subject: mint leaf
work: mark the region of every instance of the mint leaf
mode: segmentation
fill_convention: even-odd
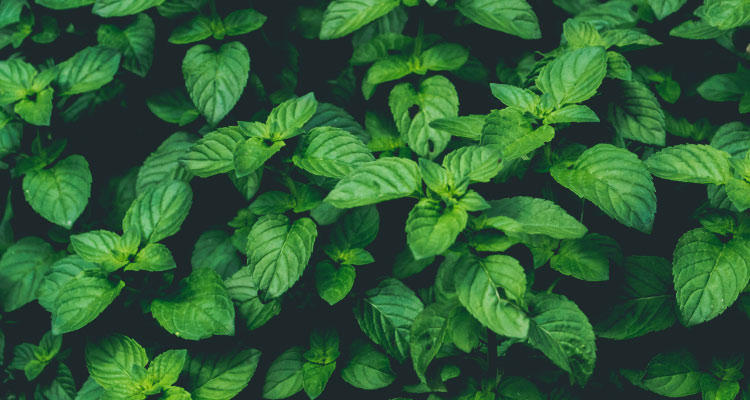
[[[725,152],[706,145],[685,144],[666,148],[656,153],[647,159],[645,163],[653,175],[666,179],[685,182],[722,184],[732,177],[732,169],[729,161],[730,155]]]
[[[360,389],[373,390],[389,386],[394,381],[396,377],[391,368],[389,358],[384,354],[378,351],[373,345],[363,340],[355,340],[352,344],[350,349],[351,359],[341,372],[342,379],[351,385]]]
[[[233,275],[225,281],[228,293],[237,307],[237,312],[243,319],[248,330],[253,330],[262,326],[272,318],[280,313],[281,309],[281,303],[275,299],[264,303],[260,300],[257,287],[252,277],[252,269],[245,267],[239,270]]]
[[[188,124],[197,118],[200,114],[184,90],[176,89],[171,90],[155,94],[147,99],[146,103],[149,108],[156,116],[165,121],[183,126]]]
[[[352,289],[356,275],[355,269],[350,265],[342,265],[337,267],[335,264],[329,261],[322,261],[315,266],[315,279],[317,291],[320,297],[329,304],[333,305],[344,299]]]
[[[237,148],[240,144],[245,142],[247,139],[240,129],[236,127],[225,127],[209,133],[200,139],[194,144],[180,157],[180,161],[185,168],[192,173],[200,177],[207,177],[233,170],[235,166],[234,161],[234,155]]]
[[[282,141],[278,141],[268,144],[262,139],[254,137],[241,143],[237,144],[233,157],[234,168],[236,176],[241,178],[250,174],[256,171],[286,144]],[[211,167],[215,166],[218,167],[219,163],[212,163]]]
[[[316,127],[304,136],[293,159],[295,165],[313,174],[335,178],[342,178],[351,173],[361,163],[375,160],[370,151],[363,142],[350,133],[342,129],[327,127]]]
[[[209,38],[213,33],[213,29],[210,18],[202,15],[196,15],[196,16],[183,22],[174,29],[168,40],[170,43],[177,44],[184,44],[196,42]]]
[[[268,399],[283,399],[292,396],[303,389],[303,367],[305,360],[303,357],[304,349],[301,347],[292,347],[276,358],[270,366],[266,374],[265,381],[263,387],[263,398]]]
[[[155,243],[178,232],[182,223],[187,216],[192,202],[192,192],[189,185],[182,181],[168,181],[148,188],[138,195],[129,208],[122,223],[124,232],[133,229],[140,232],[144,243]]]
[[[459,0],[456,5],[457,10],[474,22],[490,29],[496,30],[520,37],[524,39],[537,39],[541,38],[541,34],[537,17],[529,5],[525,0],[502,0],[498,1],[490,0]]]
[[[427,258],[441,254],[453,244],[459,234],[466,226],[468,216],[465,210],[459,207],[444,208],[438,201],[423,198],[410,212],[406,222],[407,243],[416,260]]]
[[[73,277],[62,284],[52,307],[52,333],[61,334],[77,330],[87,325],[103,312],[117,297],[125,285],[121,280],[116,283],[104,278],[89,277],[79,273],[77,276]]]
[[[389,157],[384,157],[374,161],[360,164],[352,173],[340,180],[324,200],[337,208],[350,208],[378,203],[408,196],[421,190],[421,176],[418,165],[413,161],[401,158]]]
[[[625,225],[647,233],[651,231],[656,210],[656,197],[652,180],[646,168],[636,155],[627,150],[607,144],[598,144],[582,153],[572,166],[568,167],[562,164],[554,166],[550,171],[552,176],[557,182],[571,190],[579,196],[591,201],[608,215]]]
[[[664,146],[666,134],[664,114],[656,98],[646,85],[636,81],[625,81],[619,83],[619,90],[616,95],[621,99],[610,105],[609,118],[617,133],[623,137],[649,144]]]
[[[681,350],[659,354],[652,358],[647,367],[643,379],[643,384],[646,389],[661,395],[673,397],[682,397],[692,395],[700,392],[700,385],[699,383],[701,374],[698,360],[689,352]]]
[[[34,237],[26,237],[17,241],[6,250],[0,259],[0,292],[0,302],[4,311],[9,312],[20,308],[36,298],[36,292],[54,260],[52,247],[41,239]]]
[[[161,5],[166,0],[96,0],[92,12],[102,17],[115,17],[136,14],[149,8]]]
[[[154,53],[155,27],[151,18],[145,14],[139,14],[133,23],[122,30],[113,25],[104,25],[100,26],[97,32],[97,39],[100,45],[117,50],[122,54],[122,65],[125,69],[134,73],[139,76],[144,77],[146,76],[153,62]]]
[[[49,8],[58,10],[76,8],[94,4],[96,0],[35,0],[36,4]]]
[[[132,373],[134,367],[145,368],[148,362],[146,353],[142,346],[130,338],[119,334],[114,334],[93,342],[89,342],[86,346],[85,357],[88,370],[92,378],[105,389],[108,396],[123,397],[134,396],[142,393]]]
[[[60,161],[50,168],[28,171],[23,180],[23,188],[26,199],[34,210],[47,220],[65,228],[70,229],[86,207],[91,193],[92,178],[88,163],[81,155],[72,155]]]
[[[223,23],[227,35],[234,36],[245,34],[261,28],[265,22],[267,18],[266,16],[253,9],[245,9],[243,10],[238,10],[231,13],[224,18]]]
[[[339,38],[347,35],[374,20],[386,14],[399,5],[399,0],[333,0],[328,6],[323,16],[321,24],[321,28],[319,36],[321,40],[326,40]]]
[[[227,400],[232,398],[242,391],[254,375],[261,356],[260,351],[253,349],[246,349],[233,352],[191,354],[183,372],[188,378],[188,388],[194,400]]]
[[[686,0],[648,0],[648,4],[650,5],[656,16],[659,20],[663,19],[677,11],[688,1]]]
[[[448,315],[454,306],[450,304],[434,303],[424,308],[417,316],[412,324],[410,336],[410,352],[415,371],[422,382],[426,382],[426,372],[428,367],[440,350],[448,332]]]
[[[232,42],[222,45],[217,52],[207,45],[195,45],[186,54],[182,64],[182,70],[189,96],[199,111],[205,116],[208,123],[213,126],[217,125],[232,109],[239,99],[247,82],[250,68],[250,58],[247,50],[244,45],[238,42]]]
[[[136,192],[140,194],[149,187],[173,180],[189,181],[193,175],[185,169],[178,161],[186,153],[196,141],[195,137],[184,132],[176,132],[168,137],[156,150],[147,157],[143,164],[139,169],[136,184]]]
[[[519,196],[489,202],[491,208],[483,212],[486,217],[485,225],[505,232],[547,235],[557,239],[573,239],[583,237],[587,232],[587,228],[570,215],[562,208],[550,201],[523,196]]]
[[[93,47],[88,47],[78,52],[72,57],[58,66],[59,71],[56,81],[60,89],[62,95],[70,95],[88,92],[96,90],[109,83],[113,78],[119,67],[121,55],[118,51],[102,46],[97,46]]]
[[[567,52],[552,61],[543,68],[536,80],[536,85],[543,93],[551,95],[558,107],[565,104],[578,103],[586,100],[592,97],[601,84],[606,73],[607,63],[607,55],[602,47],[587,47]]]

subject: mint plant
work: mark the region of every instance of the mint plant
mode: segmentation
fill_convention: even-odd
[[[749,399],[750,382],[744,360],[750,323],[750,128],[745,118],[750,109],[750,2],[743,0],[308,0],[292,2],[190,0],[0,0],[0,397],[10,399],[249,399],[530,400],[701,398],[705,400]]]

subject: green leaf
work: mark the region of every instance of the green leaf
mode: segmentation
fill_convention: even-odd
[[[278,141],[268,144],[261,138],[254,137],[236,145],[233,157],[233,164],[237,177],[244,177],[254,172],[263,166],[263,164],[281,149],[286,144],[282,141]],[[215,150],[222,152],[222,153],[217,155],[212,159],[210,164],[204,161],[204,164],[211,165],[208,173],[216,172],[211,168],[217,168],[221,165],[223,171],[223,153],[226,149],[219,147]],[[207,157],[210,153],[206,151],[202,157]],[[222,162],[218,164],[217,159],[222,156]],[[212,145],[218,145],[213,142]]]
[[[88,47],[78,52],[72,57],[58,66],[59,71],[57,78],[57,83],[60,89],[61,95],[70,95],[88,92],[96,90],[111,82],[119,67],[121,56],[118,51],[102,46],[97,46],[93,47]]]
[[[388,386],[397,378],[391,368],[389,358],[384,354],[380,352],[367,341],[357,339],[352,342],[351,347],[349,352],[352,356],[347,365],[342,369],[341,374],[342,379],[354,387],[367,390],[371,390],[380,389]]]
[[[15,113],[19,115],[23,120],[33,125],[45,126],[49,126],[53,105],[52,107],[53,94],[54,90],[52,88],[48,88],[36,93],[35,99],[27,98],[22,100],[17,103],[14,108]]]
[[[204,178],[218,174],[228,172],[234,169],[234,155],[237,148],[240,144],[244,143],[247,139],[240,129],[235,127],[225,127],[209,133],[204,136],[191,146],[189,150],[180,157],[180,161],[187,170],[196,175]]]
[[[293,159],[295,165],[313,174],[334,178],[342,178],[354,171],[359,164],[375,160],[367,146],[356,137],[347,131],[339,128],[325,127],[318,127],[313,129],[301,140]]]
[[[558,106],[566,104],[577,103],[587,100],[594,95],[605,77],[607,68],[607,55],[603,47],[587,47],[567,52],[556,58],[542,69],[536,80],[536,85],[543,93],[551,95]]]
[[[529,330],[529,319],[523,311],[509,300],[521,298],[526,287],[526,279],[523,269],[517,261],[511,257],[503,255],[494,255],[481,259],[474,256],[462,256],[460,263],[461,273],[455,275],[455,287],[461,304],[480,322],[498,334],[513,338],[525,338]],[[498,291],[498,287],[503,287],[505,296],[501,295]]]
[[[645,164],[653,175],[666,179],[685,182],[722,184],[732,177],[732,168],[729,160],[730,154],[707,145],[691,144],[684,144],[666,148],[654,154],[646,160]]]
[[[450,336],[454,345],[462,351],[469,353],[475,348],[479,347],[481,332],[484,329],[479,321],[477,321],[464,307],[456,307],[448,319]]]
[[[592,202],[608,215],[623,224],[646,233],[651,231],[656,210],[656,199],[654,186],[649,172],[638,157],[630,151],[607,144],[598,144],[583,152],[570,168],[561,163],[555,166],[549,171],[555,180],[581,197]]]
[[[303,389],[310,399],[314,399],[321,395],[324,390],[327,383],[334,372],[336,366],[335,362],[324,365],[308,362],[303,364]]]
[[[606,318],[594,325],[598,336],[606,338],[619,340],[635,338],[651,332],[664,330],[672,326],[676,320],[676,312],[670,263],[663,258],[647,256],[632,256],[624,259],[622,280],[617,292],[617,300],[608,312]]]
[[[414,369],[417,375],[423,383],[427,383],[426,372],[428,367],[440,350],[448,332],[448,316],[454,305],[447,303],[433,303],[420,312],[415,319],[411,327],[410,340],[410,351]]]
[[[86,207],[91,191],[92,178],[88,163],[81,155],[71,155],[50,168],[28,171],[23,180],[23,186],[25,198],[36,212],[49,221],[68,229],[70,229]]]
[[[460,182],[466,179],[472,182],[488,182],[498,174],[502,168],[502,154],[495,146],[465,146],[448,153],[444,158],[442,164],[453,176],[455,182]]]
[[[252,269],[245,267],[239,270],[230,278],[225,281],[227,288],[229,294],[237,306],[237,311],[245,321],[247,329],[253,330],[263,325],[282,311],[279,300],[275,300],[265,303],[261,302],[258,296],[258,290],[256,285],[252,278]]]
[[[713,39],[722,36],[725,32],[701,20],[696,21],[688,20],[672,29],[669,33],[672,36],[688,39]]]
[[[290,194],[279,191],[270,191],[261,194],[248,206],[247,210],[254,214],[260,216],[268,214],[278,214],[283,213],[294,208],[296,204],[295,198]]]
[[[367,291],[362,298],[357,301],[354,307],[354,314],[361,329],[370,339],[385,349],[387,353],[402,362],[409,356],[410,330],[414,320],[424,307],[422,303],[412,290],[396,279],[387,278],[374,288]]]
[[[419,56],[420,68],[415,73],[421,73],[423,69],[433,71],[456,70],[466,63],[469,57],[469,53],[467,49],[457,44],[451,43],[441,43],[427,49]]]
[[[177,266],[170,250],[164,245],[156,243],[150,243],[138,252],[133,262],[125,267],[125,270],[130,271],[151,271],[155,272],[164,271],[176,268]]]
[[[375,240],[379,231],[380,217],[376,206],[365,206],[351,209],[346,212],[343,217],[339,219],[331,232],[331,243],[340,250],[344,250],[352,248],[363,248],[367,246]]]
[[[646,389],[658,394],[671,397],[682,397],[692,395],[700,392],[700,386],[699,382],[701,374],[699,363],[697,359],[690,353],[683,350],[659,354],[652,358],[647,367],[643,377],[643,385]]]
[[[253,9],[245,9],[232,12],[224,18],[223,23],[227,35],[233,36],[245,34],[261,28],[267,19],[267,17]]]
[[[34,237],[27,237],[17,241],[5,251],[0,259],[0,302],[4,311],[9,312],[13,311],[32,301],[36,298],[36,293],[42,282],[54,259],[52,247],[41,239]]]
[[[104,230],[97,230],[89,232],[70,236],[71,244],[76,253],[84,259],[84,260],[100,264],[108,273],[128,264],[128,256],[135,254],[136,249],[129,249],[124,247],[120,236],[112,232]]]
[[[155,243],[178,232],[182,223],[187,216],[192,202],[192,190],[187,182],[179,181],[170,181],[149,187],[134,200],[127,212],[123,221],[123,231],[134,229],[141,232],[142,242]]]
[[[459,0],[456,5],[457,10],[462,14],[476,23],[490,29],[496,30],[520,37],[524,39],[537,39],[541,38],[541,34],[537,17],[528,3],[524,0]]]
[[[170,43],[177,44],[186,44],[200,41],[210,37],[213,33],[213,29],[210,18],[202,15],[197,15],[192,18],[181,23],[173,30],[168,40]]]
[[[224,231],[218,230],[209,230],[202,233],[196,242],[191,257],[191,263],[193,270],[204,268],[210,268],[214,270],[224,279],[228,278],[232,275],[242,266],[242,262],[232,243],[230,234]]]
[[[732,400],[736,399],[740,391],[740,384],[737,382],[730,382],[718,379],[708,374],[703,374],[700,378],[700,385],[703,399],[710,400]]]
[[[545,235],[558,239],[574,239],[583,237],[587,232],[587,228],[570,215],[561,207],[548,200],[534,198],[522,196],[489,201],[491,207],[482,214],[486,217],[485,226],[492,227],[507,232]]]
[[[664,146],[665,142],[665,119],[664,114],[656,98],[646,85],[637,81],[624,81],[619,83],[619,90],[616,95],[619,101],[610,104],[609,113],[609,119],[618,134],[625,138],[639,141],[643,143]]]
[[[244,45],[238,42],[231,42],[222,45],[219,50],[215,52],[209,45],[195,45],[186,54],[182,64],[182,70],[189,96],[199,111],[203,114],[210,125],[217,125],[232,109],[240,98],[248,80],[250,68],[250,57]]]
[[[563,296],[554,294],[537,294],[529,299],[529,308],[531,320],[529,331],[529,343],[541,351],[557,366],[570,374],[571,380],[581,385],[585,384],[593,372],[596,354],[594,332],[585,314],[579,309],[577,305]]]
[[[179,89],[176,89],[154,94],[145,101],[150,110],[159,118],[167,122],[177,124],[180,126],[186,125],[195,120],[200,114],[193,104],[185,91]]]
[[[441,254],[454,243],[458,235],[466,226],[468,216],[465,210],[459,207],[444,208],[439,201],[428,199],[422,199],[417,203],[409,214],[406,223],[407,243],[416,260],[432,257]]]
[[[688,327],[713,319],[734,303],[740,293],[750,280],[750,244],[744,238],[736,237],[726,243],[722,243],[719,238],[702,228],[689,231],[680,238],[674,252],[673,271],[677,302],[683,322]]]
[[[747,181],[734,178],[730,178],[726,185],[726,192],[733,205],[741,212],[742,212],[750,208],[750,185]]]
[[[750,72],[747,70],[741,70],[734,73],[720,74],[714,75],[710,77],[696,88],[698,92],[705,100],[717,102],[736,101],[740,101],[743,95],[750,90]]]
[[[539,96],[535,93],[527,89],[523,89],[512,85],[490,83],[491,93],[504,104],[508,107],[516,109],[522,112],[534,112],[540,100]]]
[[[399,0],[333,0],[328,6],[323,16],[319,38],[323,40],[336,39],[347,35],[369,23],[381,17],[399,5]]]
[[[531,123],[520,111],[510,108],[506,108],[502,110],[493,110],[486,119],[482,132],[481,144],[496,146],[502,153],[503,162],[507,162],[524,156],[528,153],[542,146],[553,139],[555,135],[555,129],[548,125],[544,125],[536,129],[532,128]]]
[[[0,28],[3,28],[9,25],[19,22],[21,19],[21,13],[24,7],[29,5],[23,0],[3,0],[0,4]]]
[[[52,333],[61,334],[77,330],[87,325],[106,309],[117,297],[125,285],[121,280],[115,283],[103,278],[95,277],[87,277],[81,273],[67,281],[61,286],[52,308]]]
[[[438,119],[458,116],[458,108],[459,102],[456,90],[452,83],[445,77],[436,75],[422,81],[417,91],[410,83],[400,83],[393,88],[389,96],[389,106],[401,136],[418,155],[432,159],[441,153],[446,147],[450,139],[450,134],[435,129],[430,126],[431,122]],[[418,108],[415,113],[414,107]]]
[[[299,219],[290,224],[286,216],[279,214],[271,214],[262,217],[254,224],[249,234],[250,240],[247,247],[248,263],[253,272],[253,278],[261,295],[263,301],[279,297],[293,286],[302,275],[312,253],[314,243],[317,236],[317,229],[315,223],[309,218]]]
[[[469,115],[466,116],[442,118],[431,121],[429,126],[437,130],[442,131],[454,136],[475,140],[480,140],[482,129],[486,116],[484,115]]]
[[[337,208],[350,208],[378,203],[408,196],[421,190],[421,175],[417,163],[407,159],[392,157],[382,157],[375,161],[362,163],[350,174],[340,180],[324,200]]]
[[[745,24],[750,21],[750,4],[744,0],[706,0],[702,8],[702,19],[709,24],[723,30],[734,28]]]
[[[103,338],[95,342],[90,342],[86,345],[85,354],[86,364],[91,377],[107,391],[107,395],[111,397],[127,398],[127,397],[141,394],[141,389],[137,384],[137,378],[133,375],[134,367],[143,369],[147,365],[148,360],[145,350],[131,338],[119,334],[115,334]]]
[[[139,14],[133,23],[127,26],[124,30],[112,25],[101,25],[97,32],[97,37],[98,43],[102,46],[114,49],[118,51],[122,54],[122,67],[141,77],[146,76],[153,62],[154,53],[155,27],[151,18],[145,14]]]
[[[632,81],[632,66],[622,54],[612,51],[607,51],[607,58],[608,67],[607,72],[607,77],[618,79],[625,81]]]
[[[622,258],[618,244],[613,239],[599,234],[591,233],[580,239],[562,241],[557,253],[550,260],[551,268],[563,274],[579,279],[589,281],[604,281],[609,279],[610,259],[618,263]]]
[[[149,366],[147,372],[147,380],[153,387],[165,389],[177,381],[185,363],[187,355],[187,350],[168,350],[156,356]]]
[[[96,0],[92,12],[102,17],[115,17],[136,14],[149,8],[161,5],[166,0]]]
[[[35,0],[36,4],[49,8],[58,10],[76,8],[94,4],[96,0]]]
[[[190,276],[181,281],[177,292],[165,298],[154,300],[151,305],[151,312],[161,326],[174,335],[190,340],[199,340],[215,335],[234,335],[235,331],[234,321],[235,317],[234,307],[220,276],[214,270],[203,268],[192,272]]]
[[[589,107],[582,105],[569,105],[561,108],[561,109],[554,111],[544,118],[544,124],[567,123],[592,122],[598,122],[600,121],[597,115]]]
[[[654,12],[654,13],[659,20],[663,19],[679,10],[688,0],[647,0],[648,3]]]
[[[30,91],[33,81],[37,73],[36,69],[30,64],[18,59],[11,59],[4,61],[0,61],[0,104],[9,104],[24,99]]]
[[[304,349],[301,347],[292,347],[276,358],[270,366],[266,374],[262,395],[264,399],[282,399],[290,397],[303,389],[303,367],[305,360],[303,357]]]
[[[99,266],[83,259],[77,255],[71,255],[61,259],[52,264],[36,292],[39,304],[49,312],[53,312],[54,308],[55,302],[65,284],[72,279],[80,275],[83,271],[100,269]]]
[[[143,164],[139,169],[136,184],[136,192],[140,194],[149,187],[174,180],[188,181],[192,178],[192,174],[185,169],[178,161],[186,153],[196,141],[195,137],[185,132],[176,132],[168,137],[156,150],[148,156]]]
[[[544,400],[546,396],[540,392],[536,385],[530,381],[520,377],[513,376],[509,376],[503,378],[498,386],[497,391],[500,400]]]
[[[318,104],[315,98],[314,93],[310,92],[303,96],[295,98],[285,101],[274,108],[269,115],[266,122],[268,132],[266,137],[276,141],[288,139],[298,135],[302,133],[302,128],[315,114]]]
[[[356,274],[355,268],[350,265],[342,265],[338,267],[333,263],[326,260],[317,264],[315,268],[315,276],[316,288],[319,296],[329,304],[333,305],[344,299],[353,287]]]
[[[233,398],[245,388],[255,373],[261,355],[260,351],[253,349],[247,349],[233,352],[209,353],[203,353],[196,355],[191,355],[182,373],[187,376],[187,387],[190,391],[193,400],[228,400]]]

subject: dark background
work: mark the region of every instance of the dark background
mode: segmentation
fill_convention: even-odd
[[[331,307],[317,297],[310,269],[284,300],[283,312],[258,330],[249,333],[238,320],[236,337],[216,337],[198,342],[177,340],[137,307],[126,307],[124,294],[87,328],[64,335],[64,347],[73,350],[67,362],[79,387],[88,375],[82,358],[86,337],[115,331],[128,335],[158,353],[171,347],[218,351],[237,344],[263,351],[258,371],[240,398],[259,398],[267,367],[284,350],[295,345],[307,345],[310,329],[320,326],[336,326],[342,338],[343,357],[322,398],[386,399],[401,396],[400,386],[417,382],[408,360],[403,366],[392,363],[399,379],[387,389],[369,392],[356,390],[341,380],[339,372],[344,365],[348,341],[362,335],[351,312],[351,297]],[[180,129],[197,134],[202,118],[183,128],[160,121],[146,108],[145,99],[155,92],[184,85],[181,69],[182,58],[191,45],[173,45],[166,41],[176,23],[148,10],[156,25],[155,61],[145,80],[121,69],[117,77],[126,85],[123,95],[74,123],[65,123],[55,116],[50,129],[40,128],[40,132],[69,140],[65,155],[82,153],[89,162],[94,177],[91,204],[73,228],[74,234],[100,227],[109,210],[99,201],[110,180],[139,165],[167,136]],[[597,366],[589,386],[579,394],[584,398],[612,398],[649,399],[651,395],[624,382],[622,390],[613,375],[621,368],[643,369],[650,358],[659,352],[685,347],[695,353],[706,367],[714,354],[747,353],[748,317],[734,306],[712,322],[689,328],[679,326],[630,341],[597,340]],[[329,83],[347,66],[352,50],[350,38],[327,41],[305,39],[292,30],[296,20],[293,3],[315,6],[315,2],[258,1],[251,4],[269,18],[262,30],[216,42],[213,38],[203,41],[215,47],[231,40],[241,41],[250,51],[252,72],[258,75],[269,93],[278,87],[277,73],[288,61],[281,42],[290,42],[299,52],[298,95],[313,91],[319,101],[337,102]],[[710,75],[734,71],[739,59],[712,41],[689,41],[668,36],[669,29],[689,18],[698,1],[690,1],[680,12],[654,24],[640,24],[665,45],[625,54],[633,66],[647,65],[657,70],[672,67],[675,80],[682,85],[682,96],[675,106],[661,101],[666,111],[693,119],[706,116],[715,125],[746,119],[738,114],[736,103],[708,103],[696,95],[693,88]],[[444,12],[424,6],[408,9],[410,17],[404,33],[415,36],[418,17],[424,20],[425,32],[441,34],[446,40],[464,45],[487,66],[491,82],[498,82],[493,70],[499,59],[509,63],[524,51],[549,51],[558,46],[563,21],[570,16],[546,0],[529,0],[540,20],[542,40],[523,40],[475,25],[455,25],[456,12]],[[625,255],[658,255],[669,259],[679,236],[700,224],[691,215],[706,199],[705,186],[655,180],[659,207],[652,235],[645,235],[616,223],[587,202],[584,222],[590,231],[611,236],[620,244]],[[178,278],[189,274],[192,248],[200,233],[210,228],[223,227],[247,203],[224,175],[206,179],[196,178],[190,182],[195,196],[191,212],[179,233],[164,241],[176,257]],[[33,13],[54,15],[63,27],[69,22],[85,34],[64,34],[52,44],[40,45],[27,39],[20,50],[3,49],[2,60],[18,50],[34,65],[52,57],[57,64],[85,47],[96,44],[96,29],[100,23],[130,23],[130,18],[104,20],[90,13],[90,7],[67,11],[53,11],[32,5]],[[378,205],[381,217],[380,236],[368,249],[375,257],[376,263],[357,268],[356,294],[375,286],[379,279],[389,274],[395,254],[405,246],[404,222],[414,200],[400,200]],[[542,197],[542,188],[555,187],[556,201],[572,215],[580,216],[582,203],[548,176],[529,171],[523,181],[512,179],[507,183],[479,185],[478,190],[489,200],[520,194]],[[2,316],[7,337],[6,364],[14,343],[36,342],[49,327],[49,315],[33,302],[20,310]],[[16,237],[55,235],[59,230],[33,212],[23,199],[19,179],[11,179],[6,172],[0,175],[0,188],[13,187],[14,229]],[[604,312],[613,284],[584,282],[564,277],[554,291],[573,299],[593,321]],[[500,363],[506,374],[530,377],[546,392],[553,386],[536,379],[540,376],[555,376],[556,369],[538,352],[517,344]],[[492,97],[486,84],[470,83],[446,73],[459,91],[460,115],[485,113],[502,105]],[[557,133],[557,137],[588,144],[611,141],[614,133],[609,123],[578,124]],[[270,110],[268,100],[249,87],[221,125],[252,119],[256,113]],[[363,124],[365,110],[376,109],[388,115],[387,95],[393,84],[383,84],[367,103],[356,90],[352,102],[338,103]],[[427,287],[433,283],[438,262],[405,282],[412,288]],[[561,275],[544,266],[537,271],[535,289],[544,290]],[[600,117],[606,115],[608,81],[589,103]],[[510,250],[525,266],[531,267],[531,254],[519,244]],[[220,4],[220,14],[251,5],[239,1]],[[27,150],[36,129],[26,126],[23,145]],[[750,35],[740,31],[735,42],[743,50]],[[682,143],[684,139],[669,135],[667,145]],[[365,68],[356,68],[358,86]],[[615,280],[619,271],[613,265],[612,275]],[[326,230],[321,229],[320,241],[325,240]],[[416,82],[420,77],[411,76],[405,79]],[[472,373],[468,368],[459,380]],[[313,259],[324,256],[318,250]],[[302,392],[293,398],[307,398]],[[561,375],[560,385],[568,380]]]

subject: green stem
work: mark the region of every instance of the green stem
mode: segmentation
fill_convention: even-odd
[[[415,57],[419,56],[421,54],[421,50],[423,42],[424,21],[421,17],[418,22],[418,27],[417,36],[415,42],[414,52],[413,53]]]
[[[584,218],[585,202],[585,198],[581,198],[581,211],[579,220],[582,224],[584,220]]]

